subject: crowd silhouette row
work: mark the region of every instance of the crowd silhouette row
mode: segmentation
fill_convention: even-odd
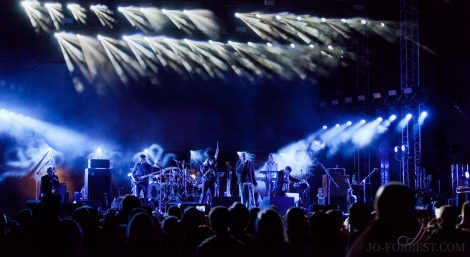
[[[140,200],[134,196],[128,195],[123,198],[121,211],[110,209],[103,215],[97,210],[87,206],[78,207],[69,215],[62,215],[59,199],[53,195],[47,195],[31,210],[26,208],[15,215],[1,214],[0,219],[0,256],[110,256],[125,257],[129,256],[224,257],[238,256],[259,257],[308,257],[407,256],[470,256],[470,202],[465,203],[460,211],[454,206],[447,205],[439,208],[437,214],[415,209],[415,197],[411,190],[399,183],[392,183],[382,187],[377,192],[373,209],[364,203],[357,203],[351,206],[348,217],[344,217],[342,212],[335,210],[321,210],[308,215],[302,208],[290,208],[284,216],[275,206],[262,211],[257,208],[248,209],[240,203],[235,203],[229,208],[218,206],[211,209],[208,216],[194,207],[183,210],[176,206],[170,207],[165,215],[159,215],[141,204]]]

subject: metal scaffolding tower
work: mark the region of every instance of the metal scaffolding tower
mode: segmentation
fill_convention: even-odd
[[[401,89],[406,94],[412,94],[417,92],[420,85],[419,43],[418,5],[418,0],[400,0],[400,55]],[[421,130],[419,122],[419,116],[421,112],[421,103],[417,103],[410,97],[408,101],[404,105],[402,112],[402,118],[409,113],[413,115],[407,126],[402,129],[402,145],[406,146],[407,150],[407,154],[402,160],[402,182],[413,189],[425,189],[423,181],[425,177],[421,167]]]

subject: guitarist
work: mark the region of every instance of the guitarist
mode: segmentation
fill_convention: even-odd
[[[202,190],[202,194],[200,199],[200,203],[203,204],[207,202],[207,195],[209,192],[209,203],[211,202],[213,197],[214,197],[215,191],[215,183],[217,168],[216,170],[217,163],[217,159],[219,151],[219,146],[217,141],[217,148],[214,157],[210,157],[201,165],[200,170],[202,174],[202,183],[203,185]]]
[[[133,169],[131,174],[132,182],[134,183],[135,189],[135,196],[140,197],[141,190],[143,193],[144,198],[148,197],[147,196],[147,190],[149,183],[149,177],[141,178],[143,176],[150,174],[152,171],[152,166],[147,162],[146,155],[142,154],[141,156],[140,154],[140,162],[135,165]]]

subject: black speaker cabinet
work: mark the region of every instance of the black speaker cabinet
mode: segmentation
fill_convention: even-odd
[[[111,182],[112,170],[110,169],[95,169],[89,168],[85,170],[85,187],[87,190],[87,199],[85,200],[92,201],[101,201],[106,209],[109,202],[112,198],[112,186]]]
[[[281,214],[281,215],[285,215],[288,209],[294,207],[295,207],[294,197],[271,197],[270,200],[270,205],[272,205],[278,208]]]
[[[111,165],[110,160],[106,159],[89,159],[88,162],[88,168],[97,169],[110,169],[111,167]]]
[[[333,182],[329,183],[330,182],[327,175],[323,175],[323,192],[325,197],[328,197],[328,190],[330,190],[330,195],[331,197],[340,196],[346,196],[349,188],[350,187],[349,180],[349,175],[333,175],[332,178],[335,181],[336,185]]]
[[[229,207],[235,202],[239,202],[241,201],[240,197],[214,197],[212,200],[212,205],[213,207],[218,206],[223,206],[228,208]]]

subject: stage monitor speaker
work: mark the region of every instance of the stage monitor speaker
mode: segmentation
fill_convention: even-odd
[[[85,187],[87,191],[87,201],[93,201],[97,200],[102,202],[104,208],[107,208],[109,202],[112,198],[112,189],[111,178],[112,174],[111,169],[93,169],[89,168],[85,170]]]
[[[213,207],[218,206],[223,206],[228,208],[229,207],[235,202],[239,202],[241,201],[240,197],[214,197],[212,200],[212,205]]]
[[[294,197],[271,197],[270,200],[270,205],[272,205],[279,209],[281,215],[285,215],[288,209],[295,207]]]
[[[95,169],[110,169],[111,167],[111,165],[110,160],[106,159],[89,159],[88,162],[88,168]]]

